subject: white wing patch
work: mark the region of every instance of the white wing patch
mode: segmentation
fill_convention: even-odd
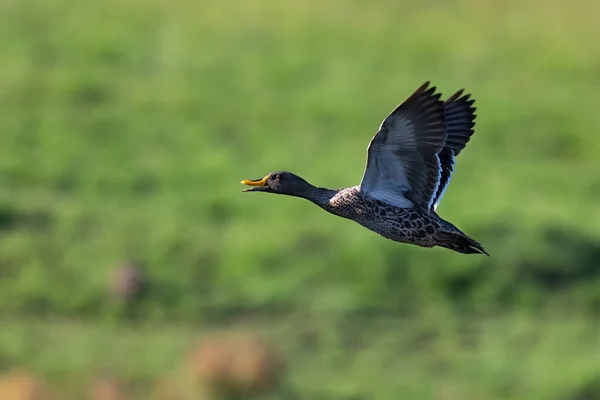
[[[438,170],[437,178],[435,186],[433,193],[437,193],[440,184],[441,178],[441,164],[439,158],[440,157],[436,154],[435,156],[439,167]],[[435,199],[433,195],[428,203],[428,209],[432,209],[431,208]]]
[[[437,207],[440,203],[446,191],[449,186],[452,179],[453,172],[455,163],[455,157],[453,153],[451,155],[450,172],[446,183],[437,199],[437,200],[433,206],[433,210],[436,211]],[[438,186],[439,184],[439,180],[438,180]],[[441,179],[441,175],[440,173],[440,177]],[[437,187],[436,190],[437,192]]]

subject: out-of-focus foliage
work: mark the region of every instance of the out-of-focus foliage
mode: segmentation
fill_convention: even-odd
[[[598,5],[591,1],[344,1],[147,1],[37,2],[10,0],[0,3],[0,331],[0,366],[23,365],[59,381],[93,370],[99,365],[117,370],[144,386],[183,353],[185,339],[218,323],[248,318],[285,348],[289,383],[302,399],[583,399],[599,397],[600,365],[594,316],[600,309],[600,142],[599,138],[600,60]],[[240,179],[260,177],[273,170],[291,170],[318,186],[343,187],[359,183],[370,138],[388,112],[427,79],[448,96],[464,86],[478,100],[477,131],[458,161],[452,183],[437,211],[486,246],[492,257],[467,256],[440,249],[423,249],[387,241],[349,221],[328,215],[303,199],[241,193]],[[279,391],[272,398],[293,398]]]

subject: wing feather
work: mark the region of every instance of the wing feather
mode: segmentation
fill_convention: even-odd
[[[392,204],[404,207],[414,206],[426,211],[430,209],[433,203],[433,196],[438,190],[441,174],[441,167],[438,155],[445,145],[447,135],[444,114],[444,103],[434,87],[428,88],[430,82],[426,82],[384,119],[378,131],[371,140],[367,152],[367,164],[360,186],[361,190],[374,197]]]
[[[452,96],[446,100],[444,104],[447,135],[446,142],[439,154],[441,169],[440,183],[435,195],[432,209],[435,211],[447,189],[451,180],[454,169],[455,162],[455,158],[466,146],[474,132],[476,113],[475,115],[476,108],[473,106],[476,100],[470,99],[470,94],[463,95],[464,90],[460,90]]]

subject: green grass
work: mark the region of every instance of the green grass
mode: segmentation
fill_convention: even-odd
[[[331,399],[409,398],[420,399],[589,399],[599,396],[597,385],[600,368],[597,358],[599,324],[576,315],[557,315],[553,312],[539,315],[525,314],[489,318],[455,319],[443,314],[430,314],[431,320],[408,320],[379,316],[344,318],[328,315],[313,316],[291,315],[280,318],[250,318],[241,323],[221,324],[221,329],[243,332],[254,331],[273,341],[286,356],[287,375],[279,392],[259,398],[269,399],[286,398],[292,393],[300,398]],[[17,359],[58,387],[68,385],[81,392],[95,374],[113,374],[126,377],[141,399],[147,398],[156,377],[170,378],[184,376],[189,349],[207,328],[178,324],[167,326],[116,326],[69,322],[8,321],[0,333],[4,359]]]
[[[600,207],[600,142],[597,138],[600,68],[598,6],[591,0],[507,2],[465,0],[448,2],[338,1],[170,1],[31,2],[10,0],[0,4],[0,310],[7,322],[0,324],[0,357],[7,364],[26,364],[42,372],[79,370],[72,361],[52,354],[39,361],[21,334],[41,315],[57,320],[40,328],[44,332],[58,328],[66,346],[82,334],[72,357],[93,361],[95,334],[115,349],[128,329],[103,330],[114,318],[163,328],[140,338],[140,344],[157,349],[156,370],[167,367],[173,344],[197,326],[248,314],[307,314],[310,321],[332,315],[334,320],[383,313],[396,316],[405,329],[383,324],[365,350],[348,352],[354,366],[318,359],[337,356],[335,343],[325,342],[318,355],[290,346],[288,357],[301,359],[290,378],[300,389],[305,381],[316,393],[302,392],[302,398],[441,398],[433,383],[458,392],[457,398],[571,399],[588,380],[600,379],[600,362],[594,361],[597,341],[576,342],[572,335],[600,309]],[[486,246],[492,257],[465,256],[442,249],[422,249],[387,241],[349,221],[336,218],[299,199],[241,192],[240,179],[260,177],[273,170],[291,170],[319,186],[340,187],[358,184],[363,171],[367,143],[387,113],[427,79],[448,95],[464,86],[478,100],[477,132],[460,157],[452,183],[437,211]],[[150,286],[145,296],[124,314],[107,301],[106,282],[116,264],[128,258],[142,261]],[[403,339],[440,317],[468,325],[486,321],[474,334],[481,344],[465,356],[452,331],[444,330],[433,348],[423,348],[406,359]],[[541,347],[519,346],[517,337],[506,334],[522,313],[526,334],[537,335]],[[146,373],[146,363],[132,355],[126,370],[132,377]],[[555,310],[541,328],[532,316],[541,309]],[[558,317],[574,309],[583,314],[573,320]],[[273,330],[285,329],[288,320],[275,318]],[[445,357],[443,372],[428,364]],[[338,336],[338,328],[330,327],[317,334]],[[387,339],[399,350],[387,353]]]

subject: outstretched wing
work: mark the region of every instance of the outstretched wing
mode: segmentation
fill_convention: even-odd
[[[432,209],[435,211],[441,200],[450,182],[454,170],[455,158],[466,146],[474,132],[476,114],[475,113],[476,109],[473,105],[475,100],[470,99],[470,94],[462,95],[464,90],[460,90],[448,99],[444,104],[447,136],[445,145],[438,155],[441,165],[441,174],[439,186],[434,197]]]
[[[428,88],[430,82],[426,82],[392,112],[382,123],[378,131],[371,140],[367,152],[367,163],[360,186],[361,190],[378,199],[404,208],[414,206],[423,210],[429,210],[433,203],[433,197],[438,188],[441,174],[441,167],[438,155],[443,148],[446,141],[446,135],[444,112],[444,102],[440,100],[440,94],[435,94],[436,87]]]

